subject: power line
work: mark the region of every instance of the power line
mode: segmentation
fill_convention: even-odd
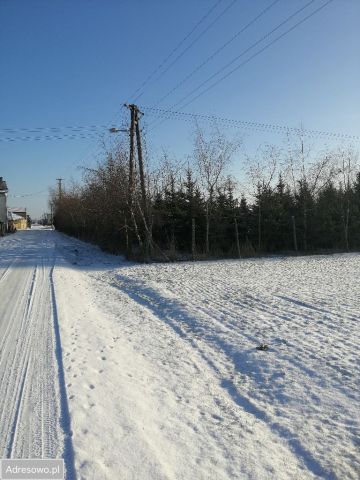
[[[210,9],[196,24],[192,29],[177,45],[170,53],[147,78],[143,83],[130,97],[131,99],[146,86],[151,79],[169,60],[173,55],[186,41],[196,30],[210,15],[217,7],[223,0],[218,0]],[[222,11],[205,31],[196,38],[189,47],[187,47],[186,51],[217,21],[223,16],[226,12],[237,0],[233,0],[231,4]],[[186,52],[184,50],[172,63],[166,70],[166,73],[170,67]],[[110,122],[114,121],[117,116],[119,112],[117,111]],[[143,95],[144,91],[135,98],[134,102]],[[165,73],[163,71],[162,75]],[[85,156],[83,154],[82,158]]]
[[[33,140],[73,139],[80,138],[96,138],[109,130],[109,124],[107,125],[72,126],[50,127],[4,128],[0,130],[0,142],[24,141]]]
[[[335,0],[328,0],[327,2],[305,17],[273,40],[251,56],[243,62],[230,71],[197,95],[192,99],[181,107],[184,108],[192,103],[197,99],[202,96],[221,82],[227,78],[249,62],[256,57],[262,53],[274,44],[306,21],[328,5]],[[188,98],[194,91],[185,97],[183,98]],[[178,103],[182,103],[183,99]]]
[[[179,106],[182,102],[188,98],[194,93],[198,91],[201,87],[205,85],[214,78],[234,63],[240,58],[245,55],[259,44],[262,42],[287,23],[293,18],[300,13],[310,5],[317,0],[310,0],[310,1],[290,15],[271,30],[254,43],[248,47],[235,57],[229,62],[201,83],[182,98],[176,103],[169,108],[173,109]],[[184,108],[191,103],[200,96],[204,94],[208,89],[190,101],[186,104],[180,108]],[[251,57],[245,61],[244,64],[249,62],[253,58]],[[163,123],[165,120],[154,126],[155,128]],[[259,52],[254,55],[254,57],[262,51],[261,49]],[[268,45],[270,46],[274,41]],[[220,79],[216,84],[222,80]]]
[[[44,190],[38,192],[25,194],[12,194],[8,195],[9,197],[14,198],[23,198],[27,197],[36,196],[43,194],[44,192],[48,192],[48,189],[44,189]]]
[[[137,89],[130,97],[131,98],[137,97],[138,93],[142,90],[157,73],[181,47],[186,41],[196,30],[209,16],[217,7],[223,0],[218,0],[210,9],[195,25],[191,30],[173,49],[161,63],[154,69]]]
[[[273,7],[281,0],[275,0],[264,9],[256,16],[242,28],[236,33],[227,41],[218,48],[199,65],[189,74],[185,77],[173,88],[156,102],[155,107],[161,103],[169,96],[186,82],[196,73],[229,45],[258,20]]]
[[[89,143],[85,149],[82,152],[77,162],[82,163],[85,158],[94,152],[93,143]],[[122,102],[121,105],[120,109],[117,110],[109,121],[107,125],[106,126],[106,130],[109,130],[112,125],[114,125],[115,119],[119,116],[121,111],[124,107],[124,102]],[[74,160],[73,164],[73,166],[75,162]]]
[[[100,134],[92,133],[94,134],[83,132],[85,133],[80,133],[57,135],[46,135],[30,136],[18,137],[20,136],[12,137],[6,137],[0,138],[0,142],[7,142],[28,141],[32,141],[55,140],[61,140],[65,139],[69,140],[78,139],[85,139],[98,138]]]
[[[46,131],[53,131],[62,133],[63,130],[68,130],[77,131],[106,129],[108,127],[105,125],[90,125],[88,126],[70,126],[48,127],[37,127],[7,128],[0,129],[0,132],[5,132],[6,134],[17,133],[21,132],[34,133]]]
[[[244,50],[238,55],[225,65],[201,83],[194,89],[186,95],[174,105],[170,108],[174,108],[180,104],[207,83],[217,76],[222,72],[229,67],[246,54],[278,30],[313,3],[317,0],[310,0],[304,5],[286,18],[270,31],[263,36],[258,40]]]
[[[233,0],[232,3],[225,7],[225,9],[219,13],[217,17],[202,31],[200,33],[183,51],[179,53],[173,61],[168,65],[166,69],[161,72],[159,76],[155,80],[156,82],[160,80],[160,78],[168,72],[172,66],[180,60],[193,46],[196,43],[203,37],[214,24],[218,22],[237,1],[238,0]],[[143,92],[137,96],[135,100],[136,101],[142,96],[144,92]]]
[[[334,0],[328,0],[328,1],[306,16],[280,35],[267,44],[233,69],[201,92],[188,102],[179,108],[185,108],[214,87],[231,75],[240,68],[249,62],[296,28],[320,11]],[[309,2],[288,17],[278,25],[259,40],[242,52],[230,62],[223,67],[204,81],[175,104],[170,107],[170,109],[176,108],[178,106],[185,100],[207,83],[252,49],[289,21],[296,15],[302,11],[316,0],[310,0]],[[152,127],[155,128],[164,122],[163,121]]]
[[[275,131],[277,133],[287,133],[302,134],[308,136],[336,138],[340,138],[350,140],[360,141],[360,136],[352,135],[344,133],[305,129],[268,123],[264,123],[240,120],[199,113],[190,113],[143,106],[141,108],[149,113],[147,114],[161,117],[168,116],[168,119],[172,119],[190,121],[198,119],[211,122],[217,122],[238,127],[259,130]]]

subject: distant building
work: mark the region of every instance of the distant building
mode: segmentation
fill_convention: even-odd
[[[4,177],[0,177],[0,235],[2,236],[6,233],[7,229],[7,194],[8,190],[7,185],[3,178]]]
[[[28,225],[27,214],[26,208],[9,208],[8,211],[8,215],[9,221],[11,218],[12,226],[17,230],[23,230],[27,229]]]

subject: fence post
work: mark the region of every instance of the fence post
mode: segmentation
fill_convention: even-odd
[[[296,252],[298,251],[297,240],[296,228],[295,217],[293,216],[291,217],[292,221],[293,235],[294,247]]]
[[[194,262],[196,258],[196,227],[195,218],[192,218],[192,258]]]
[[[234,217],[235,231],[236,245],[237,249],[238,257],[241,258],[241,252],[240,248],[239,239],[238,226],[237,219],[238,218]]]

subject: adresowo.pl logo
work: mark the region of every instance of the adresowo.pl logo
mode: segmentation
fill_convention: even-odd
[[[0,480],[64,480],[64,459],[5,459],[0,461]]]

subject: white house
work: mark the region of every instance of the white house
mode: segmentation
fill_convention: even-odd
[[[15,228],[15,230],[23,230],[27,229],[28,224],[27,217],[27,213],[26,208],[8,208],[8,222],[10,227]]]
[[[0,236],[2,236],[6,233],[7,229],[7,194],[8,190],[6,182],[3,179],[3,177],[0,177]]]

